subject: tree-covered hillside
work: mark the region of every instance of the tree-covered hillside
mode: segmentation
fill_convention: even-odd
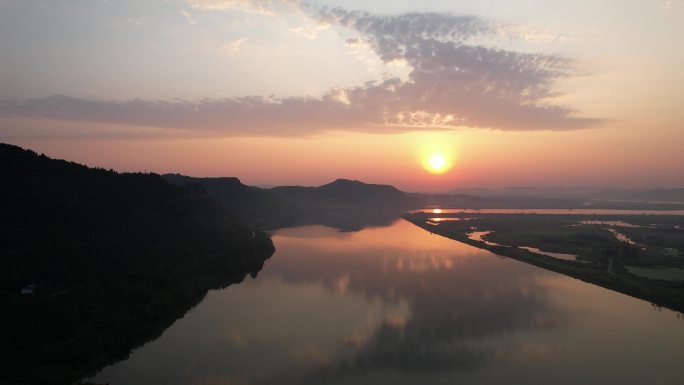
[[[53,159],[10,145],[0,144],[0,304],[5,315],[0,318],[1,364],[0,383],[68,383],[101,366],[126,355],[131,349],[157,334],[201,299],[208,290],[241,281],[248,274],[256,274],[275,249],[268,237],[252,230],[215,203],[200,186],[177,187],[155,174],[123,174]]]
[[[392,209],[400,208],[405,209],[422,207],[422,199],[405,193],[389,185],[368,184],[359,181],[343,179],[338,179],[328,184],[317,187],[287,186],[281,186],[270,189],[271,193],[287,202],[303,209],[328,209],[332,208],[361,209],[375,208]]]
[[[251,225],[260,228],[274,228],[292,224],[297,216],[301,214],[295,207],[276,196],[267,190],[256,187],[244,185],[238,178],[232,177],[206,178],[197,178],[176,174],[166,174],[162,177],[175,185],[186,186],[194,184],[201,185],[213,199],[226,209]]]

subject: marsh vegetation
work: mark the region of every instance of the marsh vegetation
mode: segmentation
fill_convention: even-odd
[[[431,232],[539,266],[681,311],[684,307],[684,216],[672,215],[623,215],[496,213],[460,212],[428,212],[407,213],[404,218]]]

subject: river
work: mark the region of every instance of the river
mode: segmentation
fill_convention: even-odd
[[[684,383],[684,319],[675,312],[657,309],[647,302],[519,262],[427,232],[399,218],[388,226],[370,227],[350,233],[319,225],[281,229],[272,234],[276,252],[256,279],[213,292],[155,340],[134,351],[128,359],[105,368],[89,381],[113,384],[184,384],[191,385],[282,384],[675,384]]]
[[[535,209],[519,208],[477,209],[445,208],[427,208],[423,209],[415,210],[413,212],[419,212],[439,214],[458,213],[489,214],[538,214],[547,215],[551,214],[560,215],[613,215],[617,216],[634,215],[671,215],[684,216],[684,210],[636,210],[614,209],[596,209],[592,208],[570,209]]]

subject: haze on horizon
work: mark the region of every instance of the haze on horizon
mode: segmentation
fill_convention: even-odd
[[[388,1],[211,0],[121,1],[94,0],[0,1],[0,140],[80,163],[124,171],[177,172],[194,176],[236,176],[250,185],[319,185],[341,178],[391,184],[408,191],[444,191],[459,187],[544,186],[592,186],[621,188],[684,187],[684,48],[684,4],[681,0],[479,1],[466,0]],[[426,172],[425,163],[438,158],[439,173]]]

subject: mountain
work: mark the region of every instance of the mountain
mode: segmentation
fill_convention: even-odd
[[[174,185],[187,186],[195,184],[203,187],[213,199],[230,212],[235,214],[244,221],[257,228],[272,228],[287,225],[293,222],[298,213],[294,207],[273,194],[269,190],[245,185],[237,178],[231,177],[209,178],[197,178],[176,174],[166,174],[162,177]]]
[[[297,225],[320,224],[346,231],[355,231],[368,226],[374,226],[386,224],[400,217],[405,207],[420,199],[410,194],[406,194],[391,186],[366,184],[358,181],[339,179],[329,184],[318,187],[284,186],[267,189],[245,185],[237,178],[231,177],[209,178],[198,178],[174,174],[164,174],[163,178],[175,185],[184,186],[196,185],[205,188],[210,196],[228,210],[255,227],[271,229],[286,226]],[[364,210],[352,210],[358,208]]]
[[[684,203],[684,187],[679,189],[660,189],[641,191],[633,194],[632,196],[634,199],[638,199],[658,201],[679,202]]]
[[[109,363],[125,357],[131,349],[154,337],[203,298],[207,291],[243,280],[247,274],[255,275],[274,251],[272,241],[264,234],[255,232],[212,200],[202,187],[195,185],[184,187],[172,185],[158,175],[137,173],[123,174],[54,159],[14,146],[0,143],[0,304],[5,315],[0,318],[0,383],[71,383]]]
[[[303,210],[347,208],[351,209],[371,208],[380,209],[411,208],[420,207],[420,198],[405,193],[389,185],[367,184],[356,180],[338,179],[330,183],[317,187],[287,186],[274,187],[268,191],[283,200]]]
[[[587,187],[545,187],[523,186],[512,186],[498,189],[476,188],[460,188],[451,190],[449,194],[473,194],[488,198],[531,198],[577,200],[582,202],[599,200],[608,201],[612,200],[633,201],[674,202],[680,202],[684,203],[684,188],[660,189],[650,189],[646,190],[611,188]]]

